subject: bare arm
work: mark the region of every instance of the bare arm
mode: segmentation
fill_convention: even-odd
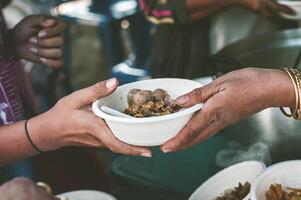
[[[111,94],[116,88],[118,83],[116,79],[109,79],[111,80],[101,82],[89,87],[73,93],[63,98],[52,108],[43,114],[33,118],[28,121],[28,132],[34,144],[43,151],[52,151],[65,146],[79,146],[102,147],[106,147],[116,153],[145,156],[150,158],[151,154],[149,149],[141,147],[136,147],[125,144],[115,138],[103,120],[93,114],[90,108],[91,103],[97,99]],[[38,153],[31,145],[26,135],[24,127],[24,121],[21,121],[14,124],[0,127],[0,165],[7,164],[16,160],[32,156]]]
[[[0,165],[3,164],[11,162],[11,161],[32,156],[36,154],[37,153],[32,147],[28,140],[28,139],[25,134],[24,127],[24,121],[22,121],[11,125],[1,126],[0,129]]]

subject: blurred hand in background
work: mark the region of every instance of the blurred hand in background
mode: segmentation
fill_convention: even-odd
[[[56,68],[63,66],[63,49],[64,39],[63,34],[66,27],[65,23],[51,16],[40,14],[42,15],[33,15],[26,17],[12,29],[8,33],[10,43],[11,51],[14,55],[26,60],[37,63],[42,63],[51,67]]]

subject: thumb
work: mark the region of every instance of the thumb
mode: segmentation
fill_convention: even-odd
[[[209,98],[217,92],[214,92],[214,86],[211,84],[209,84],[202,87],[195,89],[192,91],[184,95],[177,98],[175,102],[177,104],[183,107],[190,107],[200,103],[204,103]]]
[[[56,20],[52,17],[47,15],[33,15],[31,16],[27,17],[28,21],[33,28],[47,27],[54,26],[56,24]]]
[[[81,108],[92,103],[98,99],[102,97],[108,96],[110,94],[116,89],[118,85],[118,80],[115,78],[113,78],[108,80],[100,82],[84,89],[79,90],[75,92],[64,98],[66,103],[69,107],[76,108]]]
[[[47,17],[41,21],[40,22],[40,26],[44,27],[45,28],[52,27],[56,25],[57,24],[57,20],[54,20],[56,19],[49,17]]]

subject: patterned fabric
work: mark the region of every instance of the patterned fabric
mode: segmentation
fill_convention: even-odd
[[[1,31],[0,36],[1,40],[0,49],[0,57],[1,55],[0,62],[0,124],[9,124],[17,121],[22,119],[23,110],[21,101],[20,96],[17,85],[17,70],[19,63],[9,58],[5,53],[7,48],[6,39],[7,30],[3,15],[0,12],[0,27]]]
[[[186,0],[139,0],[140,6],[143,11],[148,19],[153,23],[156,24],[165,24],[182,23],[186,23],[191,21],[189,14],[186,8]]]
[[[23,102],[27,106],[34,109],[36,104],[34,99],[33,94],[28,78],[20,61],[16,61],[7,54],[8,50],[7,37],[7,27],[3,15],[1,11],[2,9],[0,4],[0,125],[10,124],[20,120],[24,118],[24,111]]]

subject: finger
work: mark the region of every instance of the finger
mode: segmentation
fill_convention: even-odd
[[[61,58],[63,55],[63,53],[62,49],[58,48],[51,48],[53,49],[45,48],[39,48],[31,47],[29,50],[33,53],[34,53],[39,56],[44,58],[57,59]]]
[[[35,53],[33,53],[31,49],[34,48],[36,49],[37,48],[36,46],[31,44],[27,44],[25,47],[26,49],[27,50],[23,51],[24,55],[25,58],[30,61],[36,63],[41,63],[39,56]]]
[[[66,28],[66,24],[62,22],[58,22],[60,23],[57,23],[57,25],[53,27],[49,27],[41,30],[38,34],[39,39],[40,38],[43,38],[57,36],[62,34]]]
[[[275,10],[268,5],[266,3],[266,5],[263,12],[261,13],[270,19],[271,20],[279,24],[285,23],[284,24],[287,22],[287,19],[286,19],[280,15],[280,13],[277,9],[276,7],[276,10]]]
[[[44,64],[55,69],[62,67],[64,64],[63,60],[61,59],[50,59],[42,58],[40,57],[39,59],[40,63]]]
[[[41,56],[40,57],[52,59],[57,59],[62,58],[63,54],[63,52],[61,48],[55,48],[51,49],[45,48],[39,48],[38,47],[37,52],[38,50],[37,55]]]
[[[203,142],[204,141],[208,140],[210,138],[215,135],[220,129],[224,128],[214,123],[211,123],[207,128],[200,132],[194,134],[198,136],[192,140],[188,143],[182,146],[177,149],[174,150],[176,151],[180,151],[186,149]]]
[[[29,56],[32,57],[31,61],[35,61],[33,62],[44,64],[48,66],[56,69],[62,67],[64,63],[62,59],[62,55],[63,53],[61,49],[43,49],[39,48],[36,46],[30,46],[28,47],[30,54]]]
[[[150,157],[152,156],[151,151],[147,148],[135,146],[132,146],[124,143],[118,140],[111,132],[104,122],[98,118],[97,118],[94,124],[96,124],[95,128],[93,131],[98,138],[103,142],[103,144],[113,152],[128,155]]]
[[[192,91],[176,99],[175,103],[183,107],[190,107],[197,104],[201,103],[205,103],[204,102],[218,91],[217,87],[215,87],[215,84],[209,84],[199,88],[195,89]]]
[[[278,14],[282,12],[290,15],[296,15],[296,12],[291,8],[285,5],[280,4],[273,1],[267,1],[266,3],[269,7],[271,9]]]
[[[40,26],[45,28],[52,27],[58,24],[58,23],[57,19],[53,18],[54,17],[46,16],[44,20],[40,21]]]
[[[36,45],[43,48],[55,48],[62,47],[64,45],[64,41],[63,37],[59,36],[56,36],[56,37],[41,39],[36,38],[38,37],[33,37],[29,40],[31,44]]]
[[[69,199],[65,196],[61,196],[63,197],[54,197],[54,200],[67,200]]]
[[[28,24],[33,28],[40,28],[41,26],[41,24],[44,24],[42,23],[51,17],[47,15],[32,15],[25,18],[25,19]]]
[[[273,17],[275,16],[273,15],[271,10],[266,6],[264,7],[260,10],[260,12],[261,14],[271,20],[275,21],[277,20]]]
[[[81,108],[86,106],[90,104],[100,98],[106,96],[110,94],[115,90],[118,85],[118,80],[115,78],[113,78],[108,80],[100,82],[84,89],[80,90],[77,91],[62,99],[62,101],[70,106],[70,107],[75,108]]]
[[[197,137],[199,133],[206,129],[212,122],[207,111],[205,110],[200,110],[196,115],[192,117],[192,119],[188,123],[175,137],[171,139],[161,146],[161,150],[165,153],[176,151],[177,149],[181,149],[184,146],[192,141]]]

